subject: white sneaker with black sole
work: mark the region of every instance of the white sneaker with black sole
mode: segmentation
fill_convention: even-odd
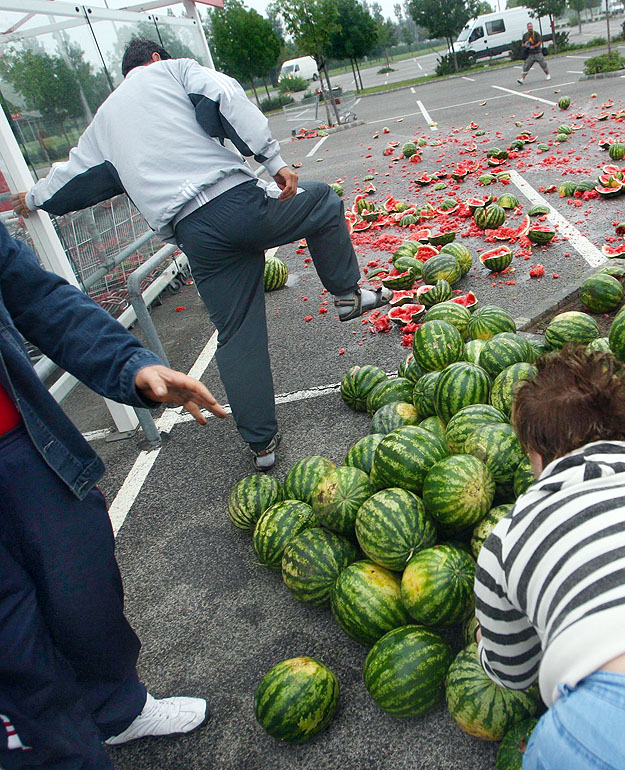
[[[142,711],[128,727],[121,733],[106,740],[106,745],[120,745],[135,740],[147,737],[164,736],[171,736],[187,734],[201,726],[208,717],[206,700],[200,698],[182,697],[173,697],[157,700],[148,693],[145,705]]]

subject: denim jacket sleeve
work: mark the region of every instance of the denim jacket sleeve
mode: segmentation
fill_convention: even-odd
[[[159,357],[145,348],[135,337],[85,294],[60,277],[41,268],[36,257],[25,244],[12,238],[4,226],[0,224],[0,292],[5,306],[19,332],[56,363],[99,394],[115,401],[138,407],[154,406],[156,404],[141,397],[134,384],[137,372],[143,367],[162,363]]]

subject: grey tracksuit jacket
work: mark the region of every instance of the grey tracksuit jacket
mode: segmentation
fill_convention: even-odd
[[[238,184],[256,177],[238,153],[223,146],[228,138],[242,155],[254,157],[273,176],[286,164],[281,157],[279,143],[271,137],[267,120],[248,98],[237,81],[189,59],[173,59],[135,68],[103,103],[66,162],[55,163],[47,177],[36,183],[26,195],[26,204],[32,209],[40,208],[57,215],[84,208],[123,192],[129,196],[152,228],[165,241],[173,242],[173,221],[192,202],[204,203]]]

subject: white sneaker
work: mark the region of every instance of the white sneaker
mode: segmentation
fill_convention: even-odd
[[[174,697],[157,700],[148,693],[145,705],[142,711],[125,731],[119,734],[111,737],[104,742],[108,745],[117,745],[145,737],[177,735],[189,733],[203,724],[207,717],[207,704],[205,699],[185,697]]]
[[[547,76],[546,74],[546,78],[547,82],[549,80],[551,80],[551,76],[549,73]]]

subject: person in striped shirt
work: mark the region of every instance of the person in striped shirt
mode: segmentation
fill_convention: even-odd
[[[537,378],[522,385],[515,399],[513,421],[523,448],[528,452],[537,480],[517,501],[511,513],[497,525],[479,553],[475,582],[478,652],[485,671],[496,684],[512,689],[524,689],[538,679],[542,698],[549,708],[534,730],[523,760],[523,770],[577,770],[592,768],[623,770],[625,763],[625,527],[625,367],[609,355],[567,345],[561,352],[539,359]]]

